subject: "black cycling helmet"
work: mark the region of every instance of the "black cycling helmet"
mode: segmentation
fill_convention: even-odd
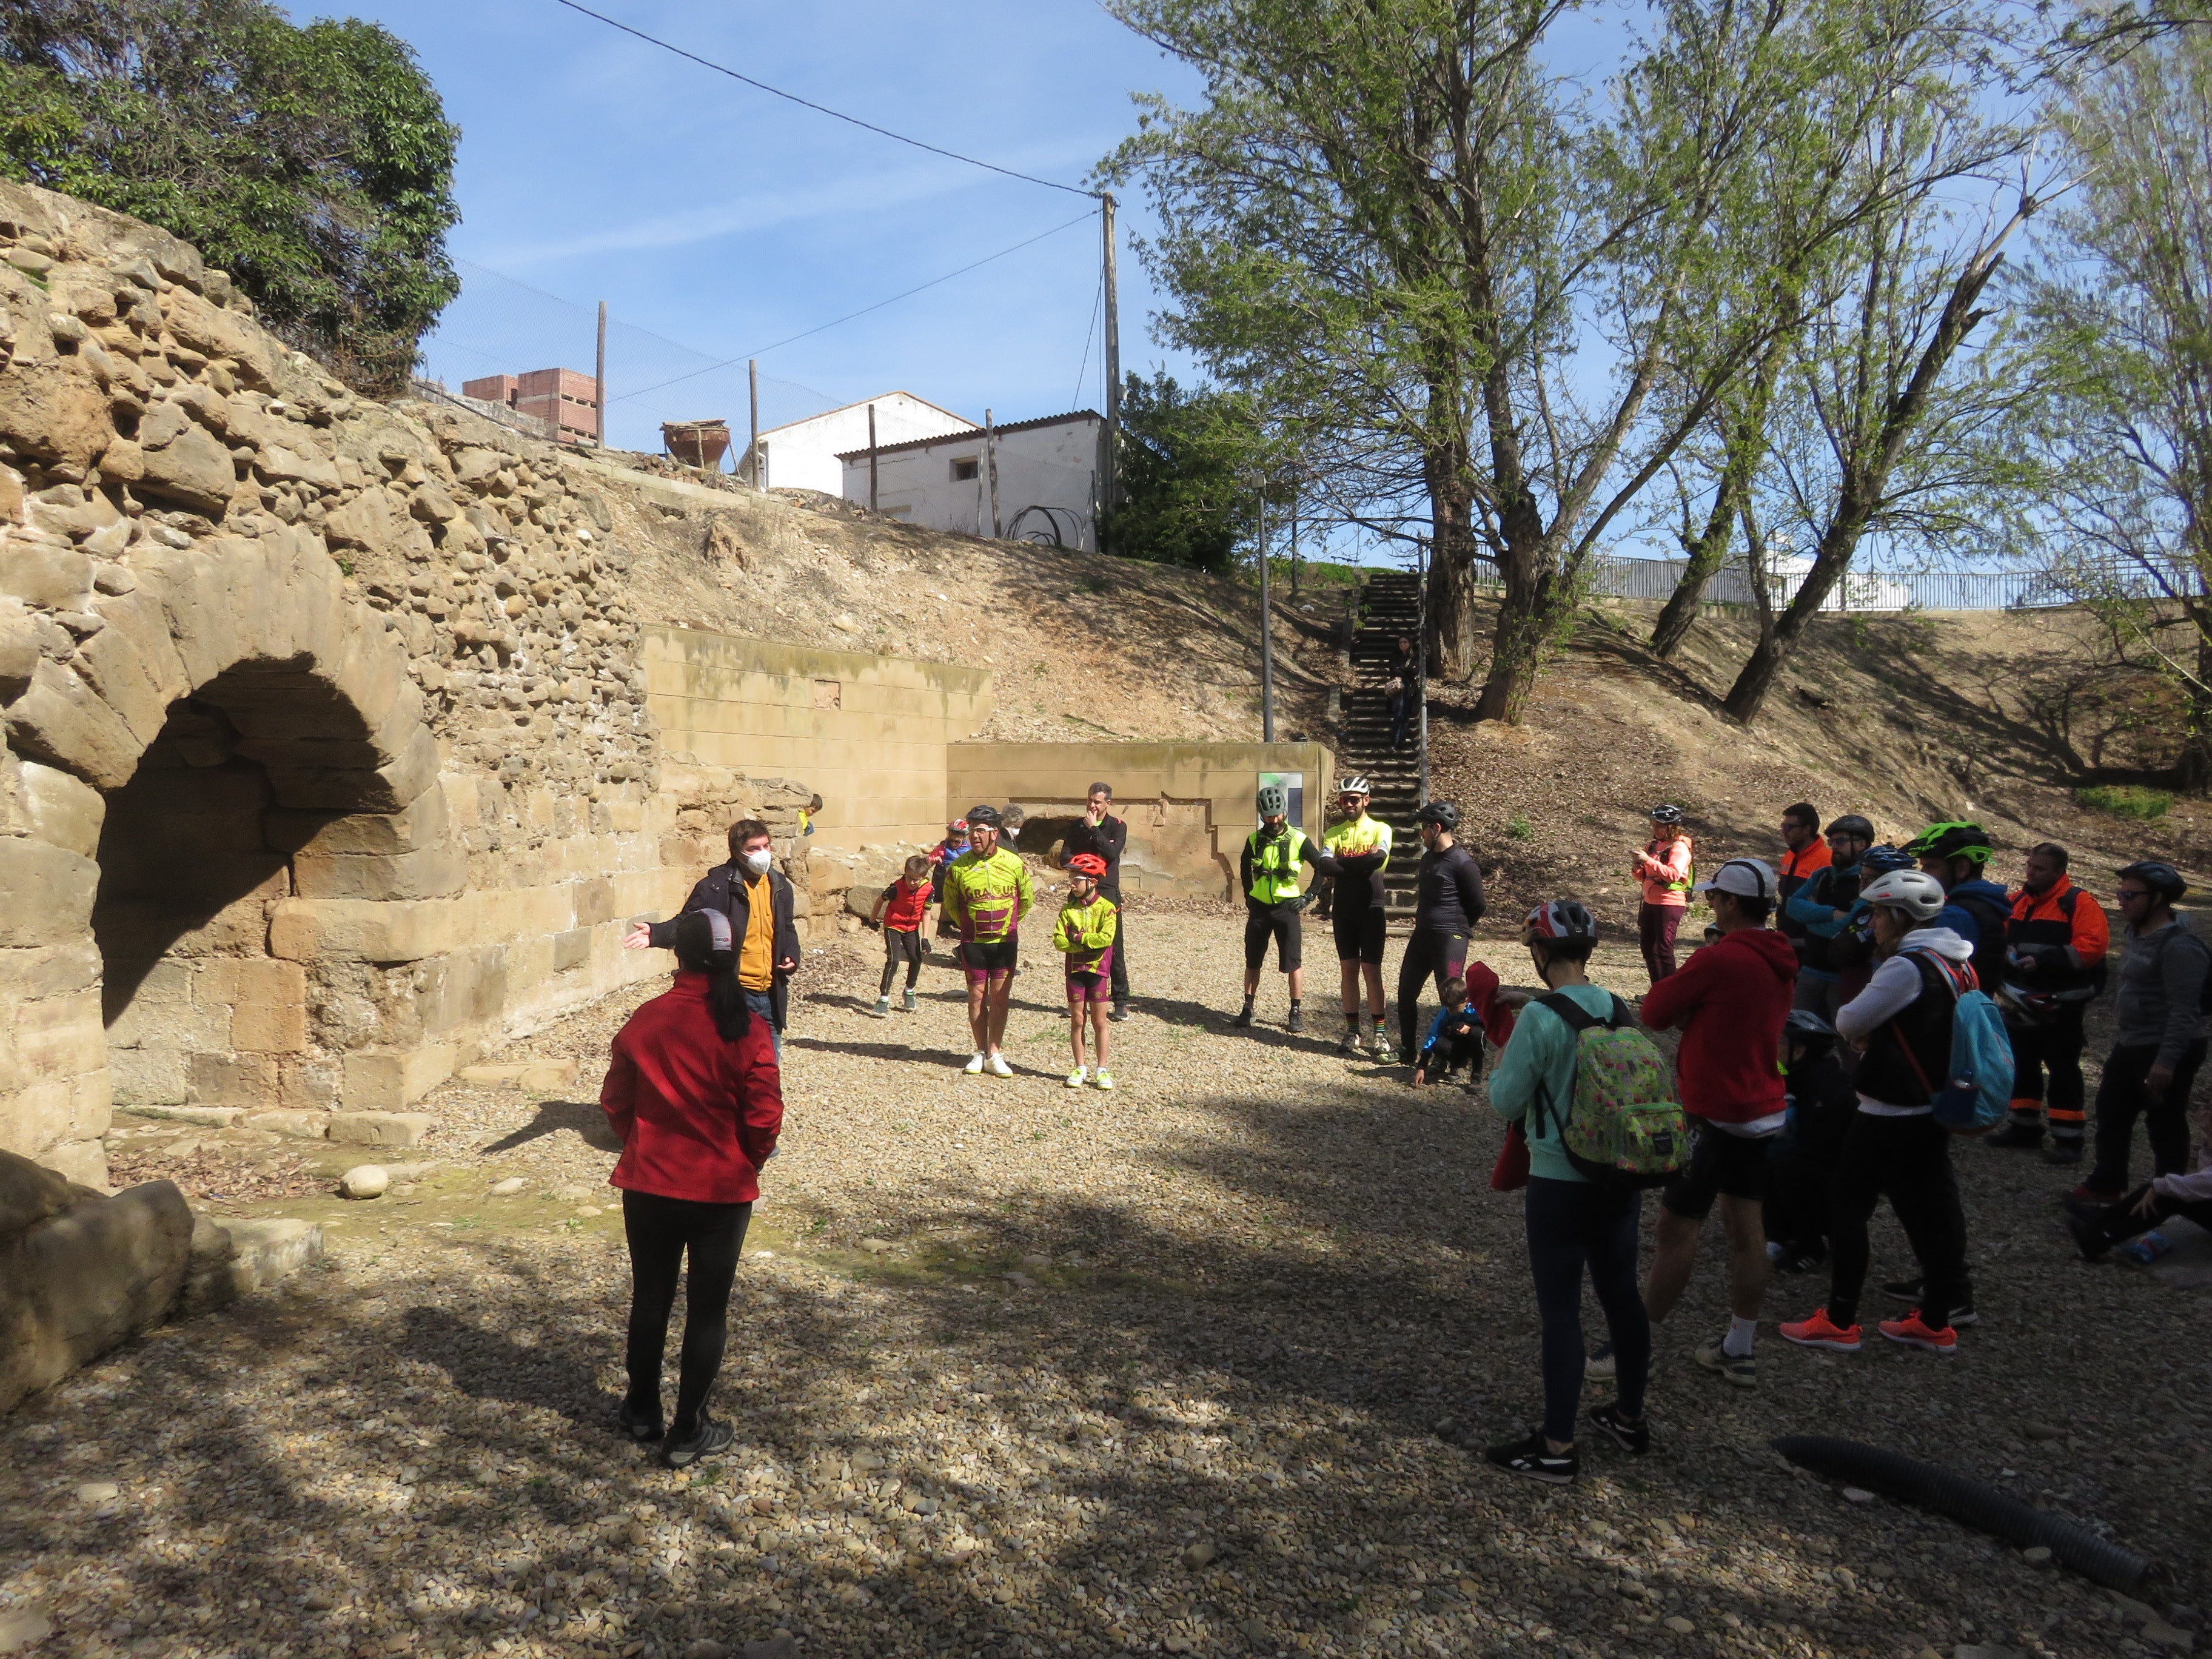
[[[2173,866],[2162,860],[2148,860],[2137,861],[2118,870],[2116,876],[2123,879],[2132,878],[2139,881],[2156,893],[2169,905],[2178,902],[2188,890],[2187,883]]]
[[[1985,828],[1972,821],[1946,821],[1930,825],[1906,844],[1902,850],[1916,858],[1930,857],[1945,860],[1965,860],[1978,868],[1985,864],[1995,848]]]
[[[1680,806],[1669,804],[1662,804],[1650,808],[1648,817],[1654,823],[1668,825],[1677,825],[1683,822],[1683,810]]]
[[[1823,834],[1827,836],[1847,835],[1872,842],[1875,840],[1875,831],[1870,821],[1863,816],[1854,814],[1842,816],[1830,822]]]
[[[1785,1020],[1785,1037],[1788,1042],[1802,1047],[1815,1055],[1829,1052],[1839,1037],[1832,1025],[1811,1011],[1792,1010]]]
[[[966,815],[966,823],[971,830],[978,827],[1000,828],[1003,823],[1003,815],[998,808],[987,804],[977,805],[970,809]]]
[[[1455,803],[1448,800],[1432,800],[1421,805],[1417,816],[1417,822],[1434,823],[1445,831],[1455,831],[1460,821],[1459,810]]]

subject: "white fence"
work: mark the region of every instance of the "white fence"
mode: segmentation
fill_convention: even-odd
[[[1826,611],[1982,611],[2061,605],[2070,602],[2071,595],[2057,591],[2046,573],[2027,571],[1990,573],[1940,571],[1911,574],[1872,572],[1847,574],[1820,607]],[[1589,592],[1595,595],[1662,602],[1672,595],[1687,564],[1684,560],[1627,558],[1599,554],[1589,561]],[[1709,581],[1704,597],[1705,603],[1750,606],[1754,603],[1747,570],[1739,563],[1722,569]],[[1802,571],[1778,571],[1769,575],[1770,592],[1778,611],[1793,600],[1805,576]]]

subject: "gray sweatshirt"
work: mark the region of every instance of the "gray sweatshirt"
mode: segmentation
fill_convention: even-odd
[[[2157,1047],[2154,1066],[2178,1067],[2185,1049],[2203,1036],[2203,1018],[2199,1011],[2203,984],[2212,961],[2212,951],[2194,936],[2185,919],[2177,916],[2173,921],[2145,935],[2125,928],[2116,988],[2117,1041],[2122,1047]]]

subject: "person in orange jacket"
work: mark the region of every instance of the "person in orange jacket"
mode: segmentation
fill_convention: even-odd
[[[1675,944],[1680,922],[1687,908],[1692,880],[1692,844],[1682,826],[1683,814],[1679,805],[1656,805],[1650,813],[1651,837],[1644,848],[1632,855],[1632,874],[1643,886],[1643,897],[1639,910],[1639,943],[1650,982],[1655,985],[1677,970]]]
[[[2022,886],[2014,893],[2005,936],[2002,1003],[2016,1066],[2009,1122],[1989,1138],[1989,1145],[2033,1151],[2042,1143],[2046,1119],[2051,1143],[2045,1158],[2057,1165],[2078,1164],[2082,1155],[2086,1126],[2086,1093],[2081,1066],[2085,1043],[2084,1020],[2087,1005],[2104,987],[2110,943],[2110,922],[2097,899],[2069,881],[2068,849],[2055,842],[2044,842],[2029,850]]]

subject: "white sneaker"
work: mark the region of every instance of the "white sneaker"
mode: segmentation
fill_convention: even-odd
[[[886,995],[878,999],[872,1009],[868,1011],[872,1017],[881,1018],[888,1017],[890,1011],[890,998]]]
[[[1102,1091],[1112,1091],[1115,1086],[1115,1082],[1110,1073],[1102,1067],[1096,1074],[1095,1079],[1096,1086]]]
[[[984,1071],[986,1056],[980,1051],[972,1054],[971,1059],[963,1069],[965,1073],[970,1075],[979,1075]]]
[[[993,1076],[1003,1078],[1012,1077],[1014,1073],[1002,1054],[994,1052],[988,1056],[988,1069]]]
[[[1087,1068],[1079,1066],[1068,1074],[1066,1079],[1066,1086],[1071,1089],[1079,1089],[1085,1085],[1088,1076]]]

